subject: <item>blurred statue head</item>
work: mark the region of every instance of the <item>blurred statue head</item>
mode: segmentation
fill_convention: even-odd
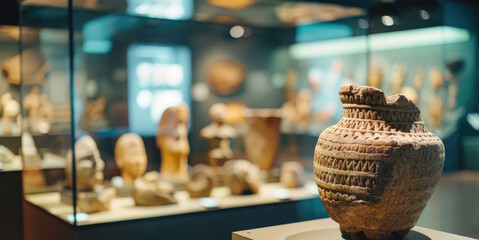
[[[82,191],[91,191],[95,190],[96,186],[103,182],[103,176],[104,163],[101,158],[100,153],[96,144],[92,137],[88,136],[83,136],[75,142],[75,156],[76,178],[77,190]],[[72,151],[70,150],[67,155],[66,172],[66,187],[73,188],[73,173],[72,166],[73,164]]]
[[[220,123],[224,122],[225,118],[226,118],[227,108],[225,104],[221,103],[217,103],[215,104],[214,104],[210,107],[209,112],[210,119],[214,122]]]
[[[145,148],[144,143],[141,137],[134,133],[129,133],[121,136],[117,141],[115,145],[115,157],[116,163],[118,167],[121,171],[124,182],[125,185],[130,186],[132,185],[134,180],[142,176],[146,170],[147,162],[147,157]]]

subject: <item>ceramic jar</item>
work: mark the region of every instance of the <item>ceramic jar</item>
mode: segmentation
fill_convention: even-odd
[[[244,114],[245,120],[247,127],[246,133],[244,137],[245,152],[248,160],[258,165],[260,170],[269,170],[273,167],[277,152],[280,134],[279,130],[281,119],[281,110],[277,109],[245,109]]]
[[[340,229],[343,234],[363,234],[370,239],[387,239],[405,236],[416,223],[432,194],[441,174],[445,155],[443,143],[438,137],[428,131],[422,119],[420,111],[412,102],[402,95],[387,96],[378,88],[353,85],[342,85],[339,92],[343,105],[344,117],[335,125],[328,128],[320,134],[315,150],[314,163],[315,178],[320,197],[331,218],[340,224]]]

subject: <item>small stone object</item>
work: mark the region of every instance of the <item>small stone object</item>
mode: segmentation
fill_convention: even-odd
[[[315,149],[314,164],[315,178],[321,200],[331,218],[340,224],[342,234],[363,235],[370,239],[389,239],[404,237],[416,223],[432,194],[441,174],[445,157],[444,146],[440,139],[428,131],[421,117],[420,110],[410,101],[402,95],[387,96],[377,88],[352,85],[343,85],[339,92],[344,111],[344,117],[337,124],[326,129],[320,135]]]
[[[145,173],[148,159],[147,158],[144,142],[140,136],[134,133],[128,133],[121,136],[117,141],[115,145],[115,157],[116,163],[121,172],[122,177],[124,186],[130,187],[133,185],[133,181]]]
[[[230,189],[232,194],[236,195],[255,194],[259,192],[260,188],[261,181],[259,175],[259,171],[257,167],[250,162],[246,160],[231,160],[226,162],[224,166],[227,172],[225,178],[225,183]]]
[[[77,203],[80,212],[89,213],[93,213],[97,212],[106,211],[110,209],[111,204],[112,200],[116,197],[116,191],[112,188],[108,188],[101,191],[95,192],[78,192]]]
[[[304,184],[304,167],[298,162],[291,161],[291,162],[284,162],[281,168],[280,181],[283,186],[287,188],[298,188],[303,186]]]
[[[277,152],[280,134],[279,130],[282,114],[280,109],[245,109],[244,114],[246,120],[247,128],[244,138],[245,151],[248,160],[259,166],[260,170],[269,170],[273,167]]]
[[[147,173],[141,178],[139,178],[134,181],[133,188],[132,196],[134,200],[136,205],[141,206],[146,206],[165,205],[169,204],[178,203],[174,197],[174,188],[172,184],[167,182],[161,181],[158,172],[153,171]]]
[[[13,124],[16,123],[19,127],[21,123],[20,108],[19,104],[16,100],[12,99],[12,97],[11,93],[6,93],[1,96],[0,101],[0,114],[3,125],[5,135],[11,135],[12,133]]]
[[[196,198],[209,197],[214,186],[214,178],[212,169],[208,165],[202,164],[196,164],[191,170],[190,175],[190,179],[186,185],[186,189],[189,194],[191,198]]]

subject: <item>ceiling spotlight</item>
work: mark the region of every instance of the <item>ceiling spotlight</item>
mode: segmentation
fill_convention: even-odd
[[[245,29],[241,26],[237,26],[239,25],[235,26],[230,29],[230,33],[231,37],[236,38],[241,38],[245,33]]]
[[[358,24],[361,29],[365,29],[369,28],[369,22],[365,19],[359,19],[358,22]]]
[[[428,20],[430,19],[430,15],[428,11],[424,10],[420,10],[419,14],[422,19],[424,20]]]
[[[382,23],[386,26],[390,26],[394,25],[394,20],[391,16],[385,15],[380,19],[382,19]]]

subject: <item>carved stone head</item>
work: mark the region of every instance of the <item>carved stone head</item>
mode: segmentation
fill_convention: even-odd
[[[118,167],[121,171],[124,182],[126,186],[131,186],[134,180],[142,176],[146,170],[147,162],[147,157],[145,148],[144,143],[141,137],[134,133],[129,133],[121,136],[117,141],[115,145],[115,157],[116,163]]]
[[[92,137],[88,136],[84,136],[76,141],[75,146],[75,159],[77,191],[91,191],[95,190],[96,186],[102,183],[104,176],[103,177],[104,163],[101,158],[100,153],[96,144]],[[73,188],[73,173],[72,166],[73,164],[72,151],[70,150],[67,155],[67,161],[65,170],[66,172],[66,182],[65,184],[67,188]]]

